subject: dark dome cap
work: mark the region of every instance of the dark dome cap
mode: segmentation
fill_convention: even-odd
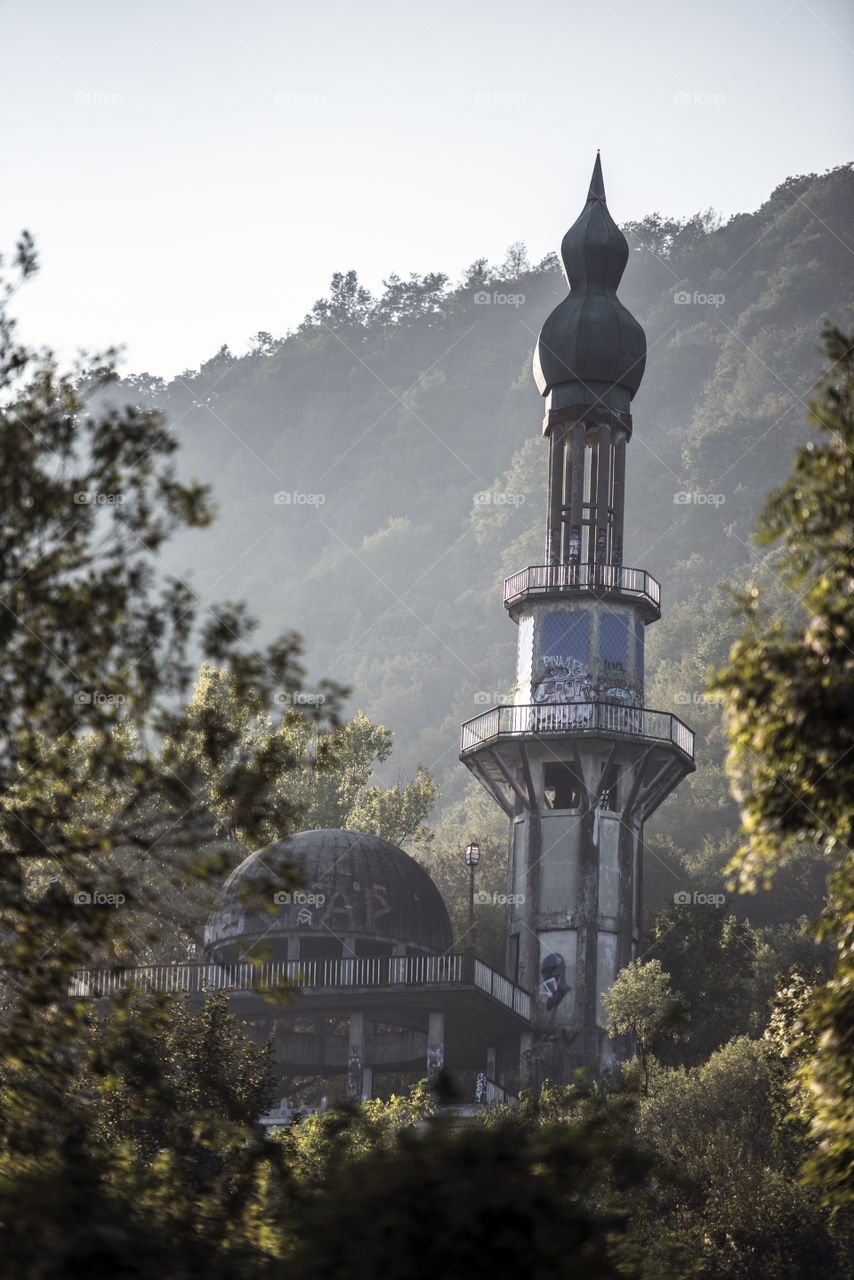
[[[617,298],[616,291],[628,260],[628,243],[610,214],[606,204],[601,162],[598,153],[584,210],[563,238],[560,251],[571,292],[547,318],[536,344],[533,366],[535,380],[542,395],[550,395],[550,408],[562,408],[574,404],[602,404],[626,413],[644,374],[646,343],[642,327]]]
[[[374,834],[338,829],[307,830],[250,854],[232,873],[224,885],[219,903],[209,917],[205,934],[206,947],[214,953],[238,943],[243,947],[262,941],[273,945],[292,934],[328,935],[387,942],[438,952],[449,950],[452,942],[450,921],[442,896],[427,872],[408,854]],[[294,866],[302,872],[304,888],[290,892]],[[258,902],[274,908],[265,912]]]

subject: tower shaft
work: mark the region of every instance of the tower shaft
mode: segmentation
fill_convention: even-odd
[[[629,404],[642,376],[646,345],[640,326],[619,302],[615,291],[628,255],[627,244],[607,211],[598,158],[585,210],[563,240],[562,251],[571,292],[546,321],[535,351],[535,377],[547,403],[543,428],[549,447],[545,564],[526,568],[505,581],[504,603],[517,626],[517,669],[513,704],[493,708],[462,725],[461,757],[510,819],[506,975],[534,993],[536,1012],[522,1069],[528,1082],[570,1083],[577,1068],[603,1070],[615,1061],[615,1050],[603,1031],[602,996],[640,949],[643,896],[643,824],[663,800],[693,768],[693,733],[673,715],[644,707],[644,628],[660,617],[660,586],[646,571],[623,566],[626,448],[633,430]]]

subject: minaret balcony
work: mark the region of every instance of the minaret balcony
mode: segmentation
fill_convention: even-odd
[[[693,768],[694,752],[694,733],[677,717],[670,713],[608,701],[572,703],[549,703],[496,706],[461,725],[460,755],[464,758],[479,749],[504,739],[564,737],[583,735],[606,737],[619,736],[674,744]]]
[[[527,567],[504,580],[504,605],[512,614],[518,606],[534,599],[576,597],[580,595],[592,595],[600,599],[624,597],[642,605],[645,623],[660,619],[661,585],[645,570],[625,567],[621,565],[580,563],[576,562]]]

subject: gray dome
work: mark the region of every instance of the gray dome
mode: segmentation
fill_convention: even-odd
[[[209,917],[205,933],[205,949],[217,960],[230,961],[256,942],[268,945],[275,960],[295,955],[300,945],[287,940],[306,938],[306,954],[312,939],[338,940],[359,953],[360,945],[368,955],[372,945],[400,951],[443,952],[452,948],[451,926],[444,902],[432,879],[414,859],[387,841],[369,833],[326,829],[305,831],[252,853],[233,871],[224,885],[218,906]],[[292,867],[301,869],[304,884],[299,890],[290,889]]]
[[[558,388],[555,405],[602,403],[626,413],[644,373],[646,346],[643,328],[615,295],[628,259],[628,244],[607,209],[600,161],[598,155],[585,208],[564,238],[560,250],[571,291],[544,322],[534,353],[534,378],[543,396]]]

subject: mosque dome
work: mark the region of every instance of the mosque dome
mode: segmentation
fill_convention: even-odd
[[[600,159],[597,155],[585,208],[561,241],[561,255],[571,292],[552,312],[541,329],[534,353],[534,376],[541,394],[549,397],[548,408],[559,409],[574,404],[600,404],[626,413],[643,377],[646,354],[645,333],[638,322],[615,294],[630,254],[627,241],[607,209]]]
[[[374,835],[356,831],[327,829],[304,831],[252,853],[228,876],[218,904],[209,917],[205,933],[205,948],[212,960],[234,962],[256,943],[268,947],[272,959],[348,954],[367,955],[447,952],[452,946],[451,926],[443,898],[427,873],[413,858],[389,842]],[[294,866],[302,872],[303,885],[295,890],[292,884]]]

